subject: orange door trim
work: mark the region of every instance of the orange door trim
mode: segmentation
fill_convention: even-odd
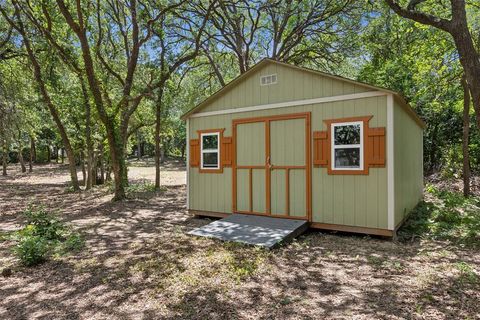
[[[311,155],[311,115],[309,111],[304,113],[298,113],[273,116],[238,119],[232,120],[232,212],[239,213],[286,218],[312,221],[311,202],[311,168],[312,164]],[[306,164],[303,166],[272,166],[269,162],[271,154],[270,135],[270,122],[280,120],[303,119],[305,119],[305,126]],[[237,166],[237,157],[236,153],[237,139],[237,125],[257,122],[264,122],[265,126],[265,165],[247,166],[245,165]],[[290,210],[289,187],[290,183],[289,174],[291,169],[304,169],[306,172],[306,217],[294,217],[290,216]],[[271,214],[271,169],[282,169],[286,171],[286,215]],[[266,183],[266,208],[265,213],[253,211],[252,169],[265,169]],[[249,211],[241,211],[237,210],[237,169],[249,169]]]

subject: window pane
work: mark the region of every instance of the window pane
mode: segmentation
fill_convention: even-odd
[[[218,147],[218,135],[208,135],[202,137],[203,141],[203,149],[217,149]]]
[[[338,148],[340,149],[335,149],[335,168],[360,168],[360,148]]]
[[[345,145],[360,144],[361,139],[360,138],[360,124],[352,124],[354,125],[350,125],[338,126],[334,127],[334,137],[335,137],[334,141],[335,145]]]
[[[203,167],[206,168],[217,168],[218,166],[218,153],[216,152],[212,152],[214,153],[203,153]]]

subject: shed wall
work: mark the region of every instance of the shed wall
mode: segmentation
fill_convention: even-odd
[[[421,199],[423,195],[423,131],[414,121],[402,108],[396,100],[394,103],[394,160],[395,165],[394,172],[394,204],[395,226],[398,226],[418,203]]]
[[[322,76],[301,70],[290,68],[277,64],[269,64],[254,72],[230,90],[222,94],[208,105],[203,108],[200,112],[206,112],[260,105],[299,100],[327,97],[372,91],[370,88]],[[260,86],[260,77],[266,75],[277,74],[277,83],[272,85]]]
[[[327,169],[314,167],[312,171],[312,212],[313,222],[375,228],[387,229],[387,172],[385,168],[371,168],[369,175],[327,175]],[[311,112],[311,131],[327,130],[324,120],[330,119],[371,115],[370,127],[386,127],[386,96],[380,96],[360,99],[250,112],[190,118],[189,123],[189,135],[191,139],[197,138],[197,130],[225,128],[224,136],[232,136],[232,120],[236,119],[278,115],[305,112]],[[189,209],[218,212],[231,213],[232,207],[232,168],[224,168],[223,173],[199,173],[197,168],[189,168]],[[346,83],[335,89],[334,81],[321,77],[313,81],[311,74],[304,74],[306,78],[294,76],[290,78],[283,76],[282,70],[277,70],[279,84],[261,88],[277,92],[282,81],[288,81],[278,93],[272,94],[272,98],[277,102],[284,101],[293,94],[293,100],[300,100],[315,97],[320,91],[324,96],[348,94],[358,89]],[[241,86],[222,97],[223,107],[218,103],[217,108],[225,109],[237,106],[248,106],[274,102],[263,100],[263,94],[253,96]],[[249,80],[259,88],[258,75]],[[290,84],[292,92],[285,93]],[[212,111],[208,105],[203,111]],[[236,98],[244,102],[237,104]],[[265,75],[273,71],[265,70]],[[328,89],[316,90],[323,87]],[[249,99],[247,105],[245,99]]]

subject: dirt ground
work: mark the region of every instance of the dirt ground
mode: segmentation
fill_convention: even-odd
[[[370,237],[312,231],[291,243],[271,251],[189,236],[185,233],[210,221],[189,216],[185,208],[185,170],[177,164],[167,164],[162,179],[168,187],[161,193],[145,192],[125,201],[113,203],[106,187],[87,192],[71,193],[67,191],[68,175],[65,166],[51,165],[35,168],[35,173],[23,175],[16,173],[17,168],[11,168],[9,178],[0,177],[0,234],[20,228],[22,223],[21,211],[32,201],[58,211],[62,218],[82,233],[86,240],[85,248],[78,253],[54,258],[41,265],[30,268],[21,267],[11,254],[12,240],[0,240],[0,268],[11,267],[14,273],[9,277],[0,277],[0,319],[307,319],[480,319],[480,251],[426,240],[403,243]],[[134,164],[128,171],[133,180],[150,178],[151,169],[142,170],[142,164]]]

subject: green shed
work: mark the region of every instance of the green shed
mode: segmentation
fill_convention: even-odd
[[[187,125],[187,207],[191,213],[204,216],[221,217],[237,213],[306,220],[315,228],[391,236],[423,196],[423,122],[399,94],[395,92],[344,78],[271,60],[266,58],[182,116]]]

